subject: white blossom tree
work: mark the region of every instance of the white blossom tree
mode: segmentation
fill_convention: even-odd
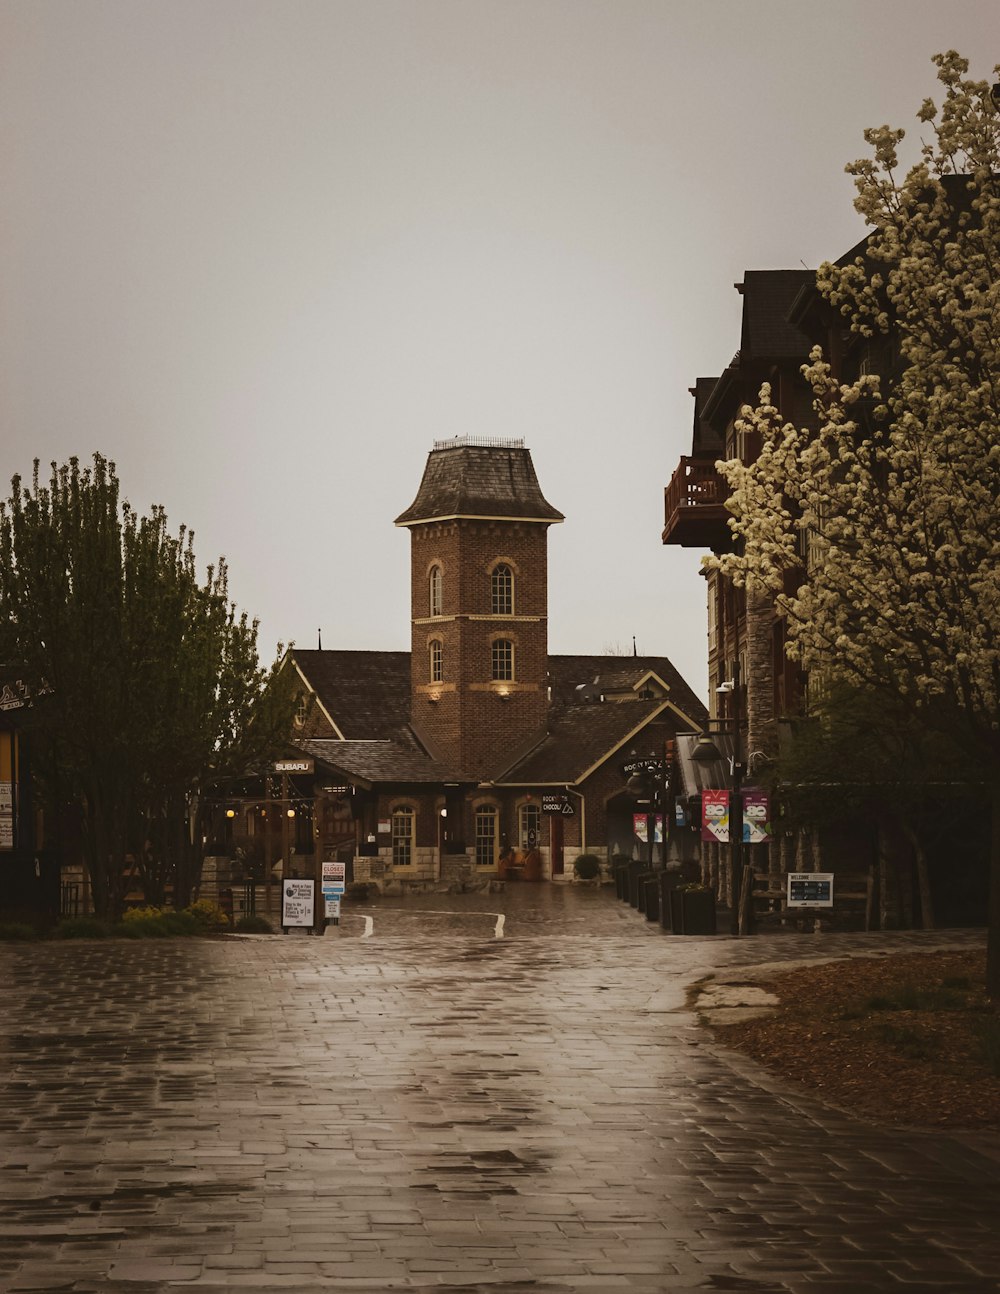
[[[730,486],[734,552],[708,561],[741,585],[769,588],[788,623],[790,653],[813,676],[838,677],[890,697],[945,731],[972,753],[990,789],[992,831],[988,969],[989,992],[1000,997],[1000,429],[1000,117],[987,82],[968,79],[968,61],[953,51],[935,57],[944,100],[922,103],[920,158],[901,175],[897,150],[905,132],[884,126],[864,132],[873,155],[846,168],[856,178],[856,207],[871,229],[862,253],[846,264],[824,264],[817,273],[818,289],[856,339],[882,340],[883,370],[848,381],[817,348],[803,370],[813,389],[815,418],[808,428],[785,422],[764,386],[758,407],[742,409],[742,428],[759,436],[760,456],[750,465],[731,460],[719,465]],[[789,594],[788,571],[797,571],[798,588]]]

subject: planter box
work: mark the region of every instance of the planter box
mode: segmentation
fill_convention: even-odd
[[[715,895],[713,891],[688,891],[675,889],[670,892],[671,912],[671,924],[673,933],[685,935],[714,935],[716,931],[716,916]]]

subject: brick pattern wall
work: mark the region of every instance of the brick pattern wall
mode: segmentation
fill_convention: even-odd
[[[505,762],[544,724],[547,706],[547,525],[533,523],[482,520],[430,523],[411,527],[412,715],[443,757],[464,773],[485,777]],[[501,560],[514,572],[514,615],[494,616],[491,606],[491,569]],[[508,683],[491,681],[493,640],[507,638],[514,644],[514,678]],[[442,615],[429,616],[430,570],[437,563],[442,569]],[[429,642],[436,638],[442,643],[443,675],[440,685],[431,683]]]

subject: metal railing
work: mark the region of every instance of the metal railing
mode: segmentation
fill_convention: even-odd
[[[499,438],[495,437],[457,436],[451,439],[441,440],[435,440],[433,447],[435,451],[453,448],[474,447],[523,449],[525,445],[523,438]]]

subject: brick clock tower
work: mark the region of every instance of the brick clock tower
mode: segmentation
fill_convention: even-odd
[[[547,528],[564,517],[543,498],[529,452],[520,440],[481,440],[469,437],[434,444],[414,503],[395,520],[411,532],[411,715],[415,729],[427,738],[437,756],[465,779],[484,779],[499,772],[533,735],[544,730],[547,706]]]

